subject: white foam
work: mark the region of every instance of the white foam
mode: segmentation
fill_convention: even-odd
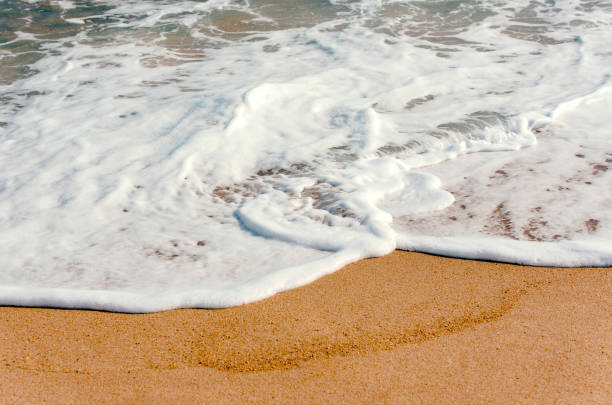
[[[436,237],[403,235],[398,238],[398,249],[423,252],[452,257],[513,263],[537,266],[609,266],[612,259],[609,238],[593,238],[581,240],[553,242],[533,242],[501,238],[464,236],[460,237]]]
[[[108,10],[81,11],[79,2],[56,2],[67,20],[81,27],[68,37],[51,40],[23,29],[17,38],[40,42],[45,57],[27,66],[38,74],[16,80],[0,89],[6,94],[0,148],[0,303],[146,312],[182,307],[224,307],[253,301],[309,282],[360,258],[383,255],[397,248],[470,258],[554,266],[612,265],[612,175],[608,109],[612,102],[608,72],[611,60],[609,10],[570,2],[551,12],[532,4],[530,9],[539,19],[524,19],[520,0],[503,7],[467,2],[428,6],[420,2],[367,1],[320,4],[305,2],[295,9],[276,2],[249,4],[220,0],[204,2],[107,1]]]

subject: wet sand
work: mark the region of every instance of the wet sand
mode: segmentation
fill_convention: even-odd
[[[453,259],[397,251],[386,257],[359,261],[309,285],[246,306],[220,310],[179,310],[152,314],[134,315],[75,310],[0,308],[0,403],[331,403],[612,403],[612,269],[562,269],[538,268]]]

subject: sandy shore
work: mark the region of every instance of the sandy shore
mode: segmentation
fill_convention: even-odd
[[[386,257],[360,261],[309,285],[250,305],[222,310],[179,310],[140,316],[89,311],[13,308],[0,308],[0,403],[241,403],[245,402],[360,403],[612,403],[612,269],[559,269],[535,268],[443,258],[414,253],[396,252]]]

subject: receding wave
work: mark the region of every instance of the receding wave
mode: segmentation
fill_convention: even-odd
[[[594,2],[549,5],[511,1],[501,5],[477,1],[230,1],[30,1],[0,2],[0,188],[0,304],[91,308],[131,312],[148,312],[180,307],[219,307],[244,304],[304,284],[360,258],[383,255],[397,248],[470,258],[553,266],[612,265],[612,149],[608,108],[612,103],[610,31],[610,7]]]

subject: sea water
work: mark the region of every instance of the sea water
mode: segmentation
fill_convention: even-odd
[[[0,304],[88,308],[132,312],[149,312],[181,307],[224,307],[251,302],[312,281],[360,258],[384,255],[397,248],[459,257],[553,266],[611,266],[612,258],[612,3],[608,1],[548,0],[544,1],[228,0],[188,1],[32,1],[4,0],[0,2]]]

